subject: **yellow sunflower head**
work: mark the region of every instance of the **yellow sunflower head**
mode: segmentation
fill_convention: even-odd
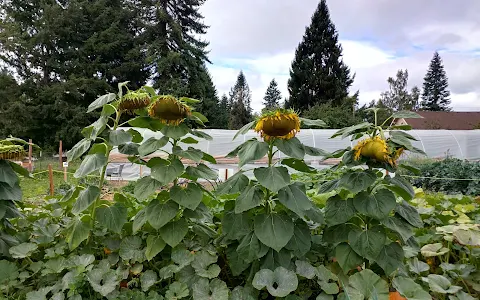
[[[371,159],[377,162],[386,163],[394,167],[396,166],[396,162],[401,155],[403,154],[404,148],[390,149],[387,143],[387,141],[379,136],[374,136],[376,137],[366,139],[361,141],[353,148],[355,160],[360,160],[362,157]]]
[[[298,115],[292,110],[281,109],[277,109],[277,110],[264,113],[257,121],[254,131],[259,132],[264,140],[268,141],[274,138],[283,139],[288,140],[294,137],[300,130],[300,121]]]
[[[26,153],[22,145],[10,145],[0,144],[0,160],[4,159],[5,160],[22,160],[26,155]]]
[[[150,117],[160,119],[163,123],[171,125],[177,125],[183,122],[185,118],[191,115],[191,111],[190,107],[183,103],[179,101],[174,97],[169,95],[163,95],[157,99],[150,105],[148,110]]]
[[[144,92],[136,91],[137,92],[131,91],[128,92],[128,93],[123,96],[119,103],[118,108],[121,111],[126,111],[131,112],[135,110],[147,107],[150,103],[151,101],[148,93]]]

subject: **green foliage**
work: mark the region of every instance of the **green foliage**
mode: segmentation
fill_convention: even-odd
[[[450,98],[450,92],[448,89],[448,80],[443,64],[442,60],[438,52],[435,52],[431,61],[427,72],[424,78],[422,98],[422,102],[421,105],[423,110],[432,111],[448,111],[451,109],[449,106],[451,102],[449,96]]]
[[[239,129],[243,126],[251,122],[252,117],[251,98],[251,94],[250,89],[246,80],[245,76],[241,70],[238,76],[235,84],[232,88],[230,94],[229,104],[230,108],[230,112],[228,129]]]
[[[269,110],[277,108],[281,107],[279,101],[282,99],[280,90],[278,89],[278,85],[274,78],[272,79],[266,91],[263,104],[264,104],[264,109]]]
[[[307,27],[302,41],[297,47],[294,60],[292,64],[288,86],[290,97],[286,106],[303,112],[316,104],[323,104],[331,101],[334,106],[340,106],[348,94],[348,90],[354,81],[350,74],[350,70],[345,64],[342,59],[342,49],[338,41],[338,34],[336,29],[330,18],[330,14],[325,0],[321,0],[315,12],[312,17],[310,26]]]
[[[414,86],[410,92],[407,90],[408,84],[408,70],[398,70],[395,78],[391,77],[388,78],[387,81],[389,85],[389,91],[383,92],[379,101],[381,103],[392,111],[415,110],[419,110],[419,100],[420,92],[418,87]]]
[[[331,102],[319,104],[316,104],[305,111],[302,115],[307,118],[312,119],[319,119],[323,120],[326,124],[326,128],[337,129],[354,125],[362,121],[361,115],[357,114],[358,113],[353,110],[358,98],[355,96],[353,97],[348,97],[338,106],[331,103]]]

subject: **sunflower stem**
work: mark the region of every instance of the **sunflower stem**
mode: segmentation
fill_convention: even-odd
[[[175,139],[171,138],[173,139],[173,143],[171,143],[172,145],[172,153],[171,155],[172,159],[178,159],[178,155],[174,154],[173,153],[173,152],[177,145],[178,141],[179,140]],[[177,186],[178,184],[178,178],[175,178],[173,182],[173,186]]]
[[[274,156],[273,149],[273,143],[274,143],[271,139],[268,143],[269,148],[268,151],[268,167],[270,167],[272,166],[273,154]],[[267,202],[269,201],[270,197],[270,191],[268,188],[266,194],[265,198]],[[268,203],[268,207],[270,207],[270,203]]]

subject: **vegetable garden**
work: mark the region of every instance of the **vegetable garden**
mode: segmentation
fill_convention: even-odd
[[[47,197],[42,201],[23,199],[18,181],[28,181],[30,174],[9,159],[22,155],[22,141],[12,138],[0,142],[0,216],[2,220],[0,238],[0,292],[4,299],[197,299],[201,300],[280,299],[354,300],[371,299],[438,299],[463,300],[478,299],[480,295],[480,206],[472,195],[453,196],[416,189],[403,175],[418,173],[412,165],[397,163],[403,152],[423,152],[411,145],[414,137],[407,133],[408,126],[386,128],[385,124],[363,123],[339,130],[332,138],[361,139],[355,146],[331,153],[301,143],[295,136],[302,126],[322,126],[322,121],[299,118],[294,111],[280,109],[263,114],[261,118],[243,127],[234,138],[253,129],[259,137],[247,140],[227,156],[239,158],[239,168],[266,156],[269,165],[253,169],[254,179],[247,178],[243,169],[212,190],[205,188],[198,180],[216,181],[218,175],[207,166],[216,162],[211,155],[194,147],[199,140],[212,138],[201,130],[207,120],[189,106],[195,99],[157,95],[151,87],[129,92],[125,84],[120,84],[118,93],[101,96],[89,106],[88,112],[100,111],[98,120],[82,131],[83,137],[68,154],[69,161],[82,160],[74,176],[83,179],[100,174],[100,180],[81,180],[63,196]],[[137,180],[131,192],[116,192],[112,200],[101,197],[110,152],[114,149],[128,156],[131,162],[149,167],[152,173]],[[332,169],[317,171],[304,162],[305,155],[340,159]],[[137,130],[123,128],[127,125],[161,132],[164,137],[145,140]],[[170,145],[166,158],[144,159],[151,153],[162,150],[166,145]],[[416,117],[413,113],[397,112],[393,117]],[[283,152],[282,159],[273,159],[278,151]],[[187,166],[185,160],[196,162]]]

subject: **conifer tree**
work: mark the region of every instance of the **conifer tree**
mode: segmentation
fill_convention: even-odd
[[[434,111],[450,111],[450,92],[448,89],[448,80],[443,64],[442,60],[438,52],[435,52],[430,64],[429,68],[424,78],[422,98],[422,102],[421,105],[423,110]]]
[[[296,49],[294,61],[292,63],[288,85],[290,96],[288,106],[303,111],[316,104],[329,103],[336,106],[340,106],[342,102],[348,95],[349,87],[353,84],[353,79],[350,75],[350,70],[344,63],[342,59],[342,48],[338,41],[338,34],[334,24],[332,23],[327,5],[325,0],[321,0],[315,12],[312,17],[310,26],[306,28],[306,30],[302,40]]]
[[[229,123],[229,129],[239,129],[250,122],[252,118],[251,97],[251,93],[248,84],[244,75],[242,71],[241,71],[238,76],[235,84],[232,88],[230,94],[230,106],[231,104]]]
[[[227,95],[223,94],[218,104],[218,114],[216,119],[216,123],[213,128],[224,129],[228,129],[230,115],[230,111],[229,102]]]
[[[274,78],[272,80],[267,89],[266,93],[264,97],[264,101],[263,103],[265,107],[265,109],[269,110],[272,109],[277,108],[281,105],[279,103],[282,98],[280,90],[278,89],[278,85]]]

